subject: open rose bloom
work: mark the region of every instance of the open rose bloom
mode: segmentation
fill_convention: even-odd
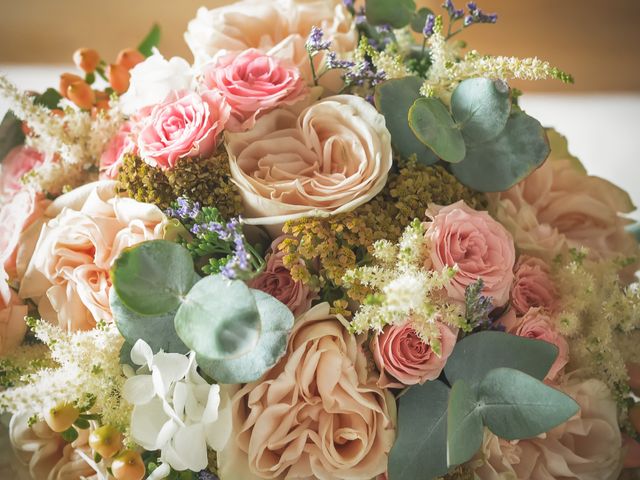
[[[197,10],[183,33],[190,58],[165,55],[156,25],[136,49],[124,48],[113,59],[87,47],[72,54],[77,71],[62,74],[57,86],[44,92],[23,92],[0,74],[0,92],[12,112],[0,124],[0,480],[629,480],[640,471],[640,226],[626,216],[634,211],[631,195],[606,180],[589,175],[559,135],[519,108],[511,80],[572,80],[570,75],[541,59],[493,56],[465,48],[456,34],[499,19],[476,2],[448,0],[429,9],[409,0],[231,0]]]

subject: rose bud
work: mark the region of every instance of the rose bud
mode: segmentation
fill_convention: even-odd
[[[80,48],[74,52],[73,56],[73,60],[75,64],[78,68],[82,70],[86,73],[91,73],[95,71],[100,61],[100,57],[97,51],[93,49],[85,48]]]

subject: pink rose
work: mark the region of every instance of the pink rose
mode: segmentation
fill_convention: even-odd
[[[28,312],[27,306],[22,303],[16,294],[8,285],[6,274],[0,267],[0,356],[5,355],[21,344],[27,331],[27,326],[24,319]]]
[[[10,151],[1,163],[0,188],[0,200],[5,200],[22,188],[21,178],[33,169],[43,163],[44,157],[40,152],[32,148],[24,146],[17,146]]]
[[[515,279],[511,291],[512,304],[518,314],[523,315],[532,307],[541,307],[551,312],[554,310],[558,297],[557,291],[550,275],[550,268],[543,260],[526,255],[522,255],[517,262],[515,269]]]
[[[371,348],[376,365],[380,371],[379,386],[383,388],[401,388],[406,385],[422,384],[428,380],[433,380],[438,378],[454,348],[457,336],[449,327],[441,323],[437,324],[440,331],[441,351],[440,355],[436,354],[431,347],[421,340],[409,321],[401,325],[389,325],[371,341]]]
[[[559,374],[569,361],[569,347],[565,338],[559,333],[558,333],[553,325],[553,320],[540,308],[530,308],[523,317],[517,318],[514,314],[505,316],[500,320],[509,333],[524,337],[546,341],[558,347],[559,353],[546,378],[552,380],[557,378]]]
[[[640,468],[640,443],[631,437],[626,434],[623,434],[623,447],[625,452],[624,461],[624,468],[635,469]]]
[[[219,135],[229,118],[231,109],[219,92],[209,91],[202,94],[186,91],[170,93],[163,103],[148,108],[141,114],[145,116],[137,140],[140,155],[148,164],[165,169],[173,168],[180,158],[188,157],[209,156],[216,150]]]
[[[297,67],[286,60],[282,60],[265,54],[255,49],[251,49],[238,53],[233,53],[220,56],[212,63],[207,66],[204,72],[204,82],[207,88],[219,91],[231,107],[231,115],[227,127],[228,131],[240,131],[249,129],[253,126],[258,115],[281,104],[292,104],[298,101],[308,91]]]
[[[18,247],[21,240],[21,236],[24,231],[42,217],[46,209],[51,202],[45,198],[42,193],[38,193],[31,189],[24,189],[19,191],[5,204],[0,209],[0,261],[3,265],[8,275],[12,278],[17,277],[16,260]]]
[[[271,249],[271,253],[267,258],[267,264],[265,270],[255,278],[249,282],[249,287],[263,291],[271,295],[286,305],[293,313],[296,317],[306,312],[311,306],[312,300],[317,297],[316,293],[310,289],[308,285],[302,282],[293,280],[289,271],[284,265],[283,259],[287,252],[278,249],[278,245],[287,237],[283,235],[277,238],[272,242]]]
[[[453,300],[464,302],[466,287],[481,279],[484,283],[483,295],[491,297],[495,306],[503,305],[508,301],[510,289],[513,279],[513,269],[515,262],[515,248],[510,234],[485,211],[477,211],[466,205],[463,200],[445,207],[432,206],[427,213],[433,221],[428,223],[425,235],[430,247],[430,257],[433,269],[437,270],[457,266],[458,270],[451,282],[445,287],[448,294]]]
[[[118,171],[122,163],[124,155],[135,150],[135,144],[132,133],[132,123],[128,121],[122,124],[120,129],[107,145],[106,149],[102,154],[100,160],[100,179],[116,179]]]

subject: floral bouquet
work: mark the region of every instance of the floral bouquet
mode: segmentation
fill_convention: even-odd
[[[32,479],[201,480],[301,479],[342,480],[521,479],[604,480],[632,477],[640,462],[640,356],[640,287],[634,278],[640,254],[632,223],[623,216],[634,208],[627,194],[607,181],[588,175],[559,134],[541,124],[518,107],[520,92],[508,86],[509,79],[573,81],[569,75],[536,58],[491,57],[466,48],[457,36],[468,28],[498,20],[471,1],[461,10],[450,0],[433,11],[408,0],[366,0],[363,5],[329,0],[246,0],[214,10],[200,9],[184,35],[195,59],[164,58],[157,48],[160,32],[155,26],[137,49],[124,49],[110,65],[94,49],[79,49],[73,57],[79,72],[61,74],[59,89],[24,93],[0,75],[0,90],[11,106],[0,127],[0,266],[0,411],[4,412],[15,457],[2,474],[14,475],[22,463]]]

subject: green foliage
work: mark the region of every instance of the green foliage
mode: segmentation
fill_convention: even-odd
[[[446,453],[447,435],[447,409],[449,394],[449,388],[443,383],[439,381],[433,381],[414,386],[398,399],[398,417],[397,438],[389,455],[388,473],[390,480],[427,478],[444,475],[448,470]]]
[[[59,91],[53,88],[48,88],[47,90],[34,98],[34,103],[40,105],[44,106],[49,109],[53,110],[59,108],[59,103],[62,98],[62,96]]]
[[[478,407],[478,400],[476,391],[463,380],[455,382],[451,390],[449,401],[447,419],[447,462],[449,466],[459,465],[471,459],[481,446],[483,438],[483,428],[482,419]]]
[[[79,435],[76,429],[73,426],[61,433],[61,435],[62,439],[68,443],[72,443],[73,442],[77,439]]]
[[[452,163],[457,163],[464,159],[466,150],[465,142],[459,127],[455,122],[445,106],[438,98],[419,98],[411,106],[408,113],[409,126],[415,135],[423,144],[427,146],[439,157],[445,161]]]
[[[141,53],[146,57],[151,57],[153,48],[158,46],[161,36],[161,30],[158,24],[154,24],[149,32],[138,46],[137,49]]]
[[[367,20],[370,24],[375,25],[389,24],[395,28],[401,28],[409,24],[413,17],[416,7],[414,0],[366,0],[365,4],[365,8]]]
[[[397,79],[392,79],[382,83],[376,87],[374,98],[376,106],[385,118],[386,126],[390,133],[393,145],[396,152],[406,159],[410,158],[415,155],[418,162],[424,165],[431,165],[439,161],[434,153],[419,140],[409,126],[408,120],[409,110],[415,101],[420,98],[420,90],[423,80],[415,75]]]
[[[426,23],[427,17],[434,14],[432,10],[423,6],[422,8],[415,12],[413,17],[410,23],[410,26],[413,31],[417,33],[422,34]]]
[[[0,124],[0,164],[10,151],[15,147],[24,144],[25,136],[22,130],[22,122],[10,111],[8,111]]]

